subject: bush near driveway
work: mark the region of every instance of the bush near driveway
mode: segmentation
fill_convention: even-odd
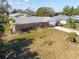
[[[69,33],[68,41],[72,43],[76,43],[77,40],[76,39],[77,34],[74,32],[70,32],[72,33]]]

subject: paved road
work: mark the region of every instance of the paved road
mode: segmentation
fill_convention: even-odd
[[[74,32],[78,35],[79,35],[79,31],[78,30],[68,29],[70,28],[65,28],[60,26],[57,26],[53,28],[59,30],[66,32],[71,33],[69,32]]]

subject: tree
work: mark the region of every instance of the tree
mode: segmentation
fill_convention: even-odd
[[[4,23],[7,23],[8,21],[6,17],[6,15],[2,14],[0,14],[0,21]]]
[[[3,35],[5,30],[4,29],[3,25],[0,25],[0,40]]]
[[[34,11],[30,9],[26,9],[25,11],[27,15],[34,16],[36,15]]]
[[[9,17],[9,21],[15,22],[15,19],[11,17],[10,19]]]
[[[4,14],[1,14],[0,17],[0,21],[4,23],[8,23],[10,21],[15,22],[15,19],[11,17],[12,18],[6,18]]]
[[[8,2],[6,2],[5,11],[6,9],[6,15],[8,19],[9,17],[9,10],[12,8],[11,5],[10,6]]]
[[[4,36],[4,30],[5,32],[3,25],[0,25],[0,59],[5,59],[6,50],[7,50],[5,41],[2,39],[3,34]]]
[[[17,9],[13,9],[12,12],[13,13],[17,13],[18,12]]]
[[[70,9],[70,14],[71,16],[74,15],[74,9],[73,5]]]
[[[62,14],[69,16],[72,14],[70,14],[71,12],[70,7],[69,6],[65,6],[63,9]]]
[[[79,15],[79,6],[76,8],[75,8],[74,12],[75,10],[75,15]]]
[[[9,5],[8,0],[1,0],[0,3],[0,13],[4,14],[2,13],[6,14],[6,17],[9,18],[9,10],[11,7],[11,5]]]
[[[41,7],[37,9],[36,14],[38,16],[53,16],[54,14],[54,10],[52,8],[48,7]]]
[[[55,12],[54,16],[62,15],[62,12]]]
[[[25,13],[25,10],[19,9],[15,9],[15,7],[12,11],[12,13]]]
[[[76,8],[75,9],[72,5],[72,7],[66,6],[63,8],[62,14],[69,16],[76,15],[78,15],[79,13],[79,6]]]

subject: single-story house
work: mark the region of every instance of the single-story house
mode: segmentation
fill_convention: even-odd
[[[49,24],[51,25],[55,25],[57,20],[60,20],[60,23],[65,24],[66,24],[66,22],[69,18],[69,17],[64,15],[61,15],[57,16],[51,17],[51,19],[49,19]]]
[[[60,20],[61,23],[66,24],[66,22],[69,18],[69,16],[62,15],[50,17],[42,17],[30,16],[32,17],[24,16],[22,13],[22,16],[20,13],[16,14],[15,14],[10,17],[14,17],[16,22],[14,23],[16,31],[17,30],[21,30],[26,31],[26,30],[35,28],[40,27],[45,27],[49,25],[54,26],[56,25],[56,20]],[[77,18],[71,17],[75,19]],[[20,15],[17,17],[15,16]]]
[[[49,20],[49,24],[54,25],[56,21],[56,20],[60,20],[60,23],[65,24],[68,22],[66,21],[71,17],[65,15],[64,15],[61,15],[57,16],[51,17],[53,18]],[[70,16],[72,17],[71,18],[75,20],[79,23],[79,16],[78,15],[76,16]]]
[[[48,22],[48,18],[51,18],[49,17],[31,17],[19,16],[21,17],[17,17],[15,18],[16,22],[14,23],[15,25],[15,29],[18,30],[23,31],[27,31],[29,29],[33,29],[39,27],[43,27],[41,28],[46,27],[47,27],[49,23]]]
[[[15,23],[15,28],[18,30],[26,30],[24,29],[28,30],[26,29],[31,29],[35,27],[45,27],[49,25],[54,26],[55,26],[56,22],[56,20],[59,20],[57,19],[61,20],[62,23],[66,23],[64,22],[70,17],[63,15],[59,15],[61,16],[48,17],[34,17],[36,16],[27,17],[25,16],[15,17],[16,22]]]
[[[79,15],[76,15],[71,17],[76,20],[77,23],[79,23]]]

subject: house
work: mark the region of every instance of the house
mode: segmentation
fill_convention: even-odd
[[[12,15],[12,17],[14,17],[16,22],[14,23],[15,25],[15,29],[21,31],[27,31],[27,30],[39,27],[47,27],[48,25],[55,26],[56,22],[56,20],[61,19],[61,21],[66,21],[69,17],[63,15],[62,17],[62,15],[58,16],[50,17],[38,17],[34,16],[28,17],[23,15],[19,13],[17,14]],[[21,15],[17,17],[16,18],[17,15]],[[13,25],[12,24],[12,26],[13,26]]]
[[[18,14],[20,13],[13,15],[11,16],[14,17],[16,22],[14,23],[16,31],[17,30],[22,31],[26,31],[30,29],[41,27],[44,28],[42,27],[47,27],[48,25],[55,26],[56,25],[56,21],[59,20],[61,20],[59,21],[63,24],[67,24],[66,23],[69,18],[69,16],[62,15],[51,17],[39,17],[33,16],[29,17],[22,14]],[[20,15],[17,17],[15,16]]]
[[[65,24],[66,24],[66,23],[69,18],[69,16],[61,15],[57,16],[51,17],[51,19],[49,19],[49,24],[53,26],[54,25],[55,25],[57,20],[60,20],[60,23]]]
[[[27,31],[25,30],[32,29],[38,27],[45,27],[49,25],[54,26],[55,26],[56,22],[56,20],[59,20],[57,19],[61,20],[61,21],[64,25],[68,19],[69,19],[69,17],[64,15],[58,15],[60,16],[48,17],[39,17],[33,16],[29,17],[23,16],[15,17],[16,22],[15,23],[15,28],[18,30],[22,30]]]
[[[79,16],[78,15],[76,16],[68,16],[64,15],[61,15],[57,16],[51,17],[53,18],[48,21],[53,24],[57,21],[55,20],[60,20],[60,23],[65,24],[67,23],[67,21],[70,17],[79,23]]]
[[[72,17],[77,21],[75,22],[79,23],[79,15],[76,15]]]
[[[46,27],[47,27],[49,23],[48,22],[48,18],[51,18],[49,17],[31,17],[21,16],[19,17],[15,17],[16,22],[14,23],[15,25],[15,29],[20,31],[24,31],[22,32],[29,30],[29,29],[33,29],[39,27],[43,27],[41,28]]]

